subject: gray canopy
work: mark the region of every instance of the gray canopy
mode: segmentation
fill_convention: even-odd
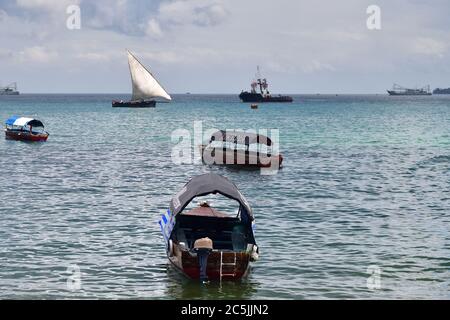
[[[238,144],[248,145],[257,143],[261,144],[265,144],[269,146],[273,145],[271,139],[264,135],[247,132],[237,131],[231,131],[221,130],[214,133],[211,137],[210,142],[215,141],[223,141],[230,142]]]
[[[254,221],[252,210],[245,198],[231,181],[224,177],[213,173],[208,173],[192,178],[173,198],[170,203],[170,210],[173,216],[175,216],[181,212],[195,197],[202,196],[213,193],[219,193],[229,198],[237,201],[240,205],[241,220]]]

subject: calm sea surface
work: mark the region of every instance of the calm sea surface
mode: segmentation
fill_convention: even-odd
[[[91,95],[22,95],[17,97],[0,96],[0,118],[2,122],[12,115],[33,116],[43,121],[50,134],[48,142],[37,144],[0,140],[0,298],[64,299],[81,298],[114,298],[175,299],[183,298],[280,299],[327,299],[450,298],[450,96],[414,97],[327,95],[294,96],[293,104],[262,104],[255,111],[232,95],[175,95],[172,104],[160,104],[154,109],[112,109],[110,100],[127,96]],[[255,235],[261,252],[261,260],[254,264],[250,276],[239,283],[212,283],[204,287],[180,275],[169,266],[157,222],[168,206],[170,198],[192,177],[210,171],[224,175],[236,183],[253,208],[256,219]],[[284,168],[276,175],[261,175],[259,171],[242,171],[191,164],[176,165],[171,160],[172,147],[171,134],[175,129],[187,129],[194,135],[194,121],[203,121],[203,129],[279,129],[280,150],[284,156]],[[76,281],[79,267],[81,283]]]

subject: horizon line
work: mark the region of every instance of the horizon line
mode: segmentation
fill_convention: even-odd
[[[19,95],[31,95],[35,94],[36,95],[41,94],[46,95],[44,94],[51,95],[51,94],[58,95],[62,95],[66,94],[67,95],[71,94],[76,95],[90,95],[88,94],[97,95],[132,95],[129,93],[117,93],[111,92],[113,93],[103,92],[20,92],[19,90]],[[340,92],[315,92],[311,93],[278,93],[273,96],[284,95],[343,95],[374,95],[387,94],[387,92],[378,92],[356,93],[348,92],[344,93]],[[174,95],[240,95],[237,93],[207,93],[185,92],[178,92],[174,93],[168,93]],[[4,95],[7,96],[15,96],[13,95]]]

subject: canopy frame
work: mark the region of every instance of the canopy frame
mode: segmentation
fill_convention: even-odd
[[[208,173],[193,178],[173,197],[170,203],[170,211],[173,216],[179,214],[191,203],[193,199],[210,194],[215,194],[219,193],[228,198],[237,201],[240,205],[239,209],[241,220],[245,223],[251,223],[254,219],[252,209],[245,198],[236,187],[236,185],[224,177],[213,173]]]
[[[235,131],[219,130],[211,135],[209,143],[216,141],[230,142],[235,144],[239,144],[248,146],[251,144],[264,144],[268,146],[272,146],[273,142],[270,138],[264,135],[246,132],[240,131]]]
[[[21,117],[17,116],[13,116],[6,120],[5,125],[7,126],[26,127],[24,126],[40,127],[44,128],[45,127],[43,123],[39,120],[32,118]]]

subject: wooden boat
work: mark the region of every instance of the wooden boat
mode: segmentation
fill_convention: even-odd
[[[253,230],[254,217],[251,209],[247,201],[234,184],[224,177],[216,174],[209,173],[192,178],[171,201],[169,209],[159,222],[165,241],[168,259],[175,268],[190,278],[203,281],[212,280],[237,280],[247,275],[250,267],[250,262],[255,261],[259,258],[259,251],[254,237]],[[204,202],[198,207],[186,212],[183,211],[194,198],[217,193],[236,201],[239,205],[238,216],[232,216],[220,212],[212,208],[209,204]]]
[[[49,134],[48,132],[44,131],[44,126],[41,121],[36,119],[16,116],[13,116],[6,121],[5,126],[5,139],[15,140],[35,142],[43,142],[47,141]]]
[[[221,130],[214,133],[211,137],[208,144],[203,144],[199,146],[200,151],[203,163],[206,164],[226,165],[240,167],[271,168],[280,169],[283,161],[283,156],[278,153],[274,155],[269,152],[260,152],[262,145],[273,148],[274,145],[271,139],[263,135],[238,131],[229,131]],[[256,151],[250,151],[250,145],[256,145]],[[228,147],[231,143],[232,148]]]
[[[112,101],[112,107],[142,108],[156,107],[156,100],[153,99],[160,97],[170,101],[171,97],[146,67],[142,64],[139,61],[131,52],[127,50],[129,67],[131,76],[132,86],[132,97],[131,101],[116,100]]]

